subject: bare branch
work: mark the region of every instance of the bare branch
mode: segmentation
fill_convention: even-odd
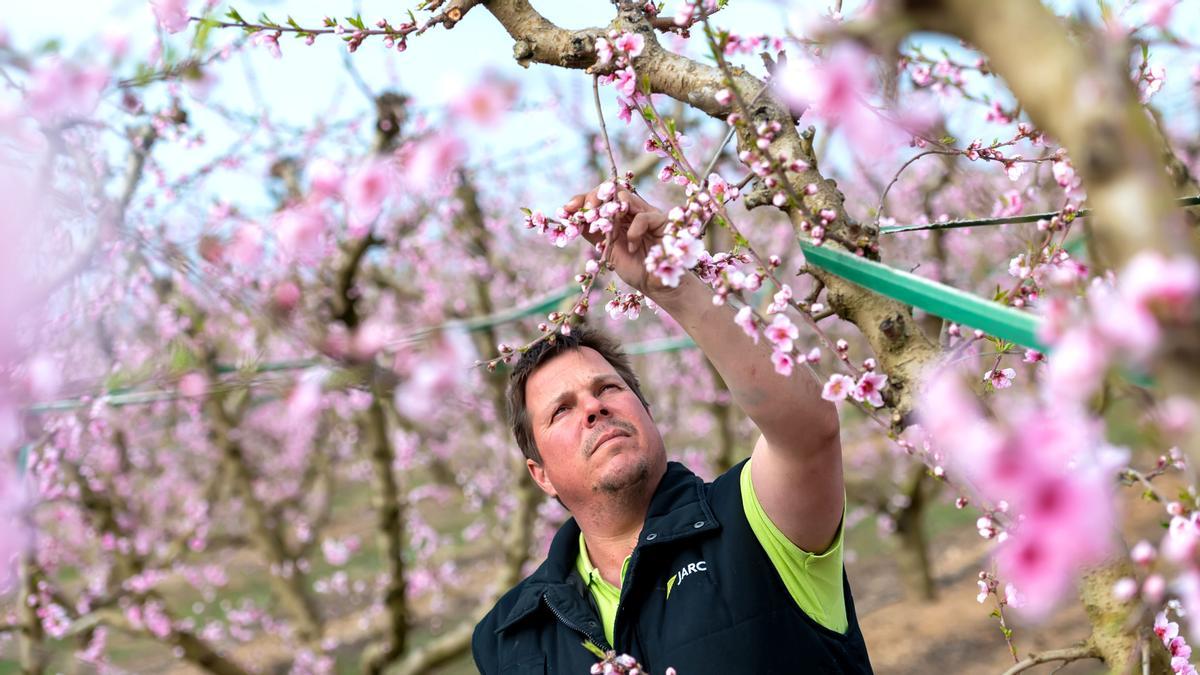
[[[1042,652],[1037,654],[1032,654],[1027,658],[1020,661],[1006,671],[1002,675],[1015,675],[1035,666],[1041,664],[1058,661],[1066,663],[1079,660],[1101,658],[1099,651],[1088,643],[1079,646]]]

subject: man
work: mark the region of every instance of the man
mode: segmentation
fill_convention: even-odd
[[[656,302],[684,328],[720,373],[736,402],[762,432],[750,458],[707,485],[678,463],[668,463],[662,438],[627,360],[607,338],[586,328],[534,346],[516,364],[509,383],[510,421],[532,478],[546,494],[556,497],[574,515],[557,533],[544,564],[504,596],[476,628],[472,644],[476,663],[482,673],[587,673],[597,659],[586,646],[633,656],[653,675],[673,666],[680,675],[707,673],[870,673],[871,669],[842,566],[843,483],[837,410],[820,396],[820,385],[805,373],[787,378],[774,373],[766,340],[755,343],[735,324],[733,308],[713,305],[711,290],[695,276],[685,275],[677,287],[667,287],[644,269],[646,253],[662,238],[667,218],[639,197],[623,191],[617,196],[628,208],[615,224],[612,262],[620,278]],[[599,205],[596,191],[574,197],[565,207],[569,213]]]

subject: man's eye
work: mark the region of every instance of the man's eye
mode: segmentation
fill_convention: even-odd
[[[602,392],[611,388],[612,389],[619,389],[621,388],[617,385],[610,383],[601,387],[601,392]]]
[[[552,414],[552,420],[558,417],[560,413],[565,412],[567,409],[565,405],[560,405]]]

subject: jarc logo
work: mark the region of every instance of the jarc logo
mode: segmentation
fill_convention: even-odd
[[[695,573],[708,571],[707,562],[702,560],[698,562],[689,563],[667,580],[666,597],[668,600],[675,585],[682,583],[685,577]]]

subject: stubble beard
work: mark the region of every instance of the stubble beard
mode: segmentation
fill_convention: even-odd
[[[592,490],[611,496],[625,492],[643,483],[648,479],[650,472],[650,459],[642,453],[629,465],[623,467],[614,475],[608,475],[601,478],[594,486]],[[607,427],[597,430],[593,438],[597,438],[614,427],[625,432],[631,440],[638,437],[636,427],[622,420],[613,420]],[[596,452],[597,448],[590,441],[587,453],[590,456]]]
[[[594,489],[609,496],[613,496],[627,491],[644,483],[649,478],[650,468],[650,462],[648,457],[640,456],[632,466],[625,467],[618,475],[612,475],[602,478],[596,485]]]

